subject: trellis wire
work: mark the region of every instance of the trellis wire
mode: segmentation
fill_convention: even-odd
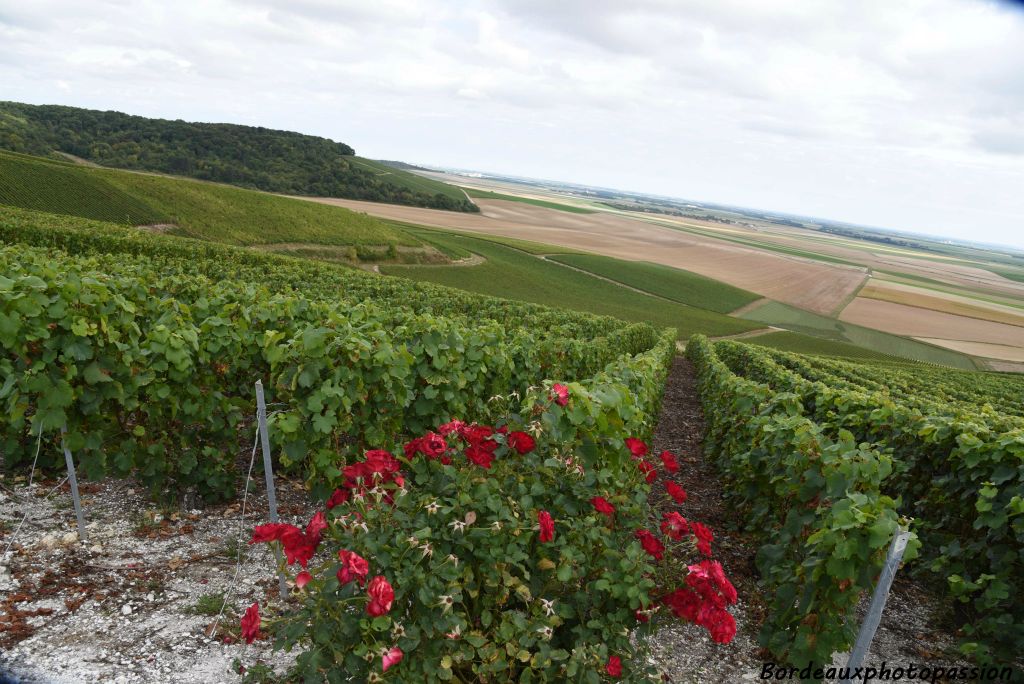
[[[249,486],[259,439],[257,434],[252,448],[250,462],[244,487],[240,521],[236,545],[236,568],[230,585],[231,589],[237,587],[237,580],[241,570],[243,555],[247,556],[247,549],[243,554],[243,542],[245,526],[244,524]],[[210,631],[210,636],[214,635],[226,608],[228,599],[228,592],[225,591],[221,607]]]
[[[243,500],[237,540],[236,568],[230,584],[231,588],[237,588],[237,582],[243,562],[243,557],[248,555],[247,547],[242,547],[245,530],[245,517],[249,487],[257,449],[262,440],[268,495],[268,505],[272,522],[278,522],[276,501],[270,457],[269,442],[266,423],[267,418],[262,383],[258,380],[256,384],[257,392],[257,415],[258,429],[251,452],[250,460],[243,492]],[[281,570],[281,552],[279,546],[273,545],[278,572],[280,593],[282,598],[287,597],[287,587],[284,574]],[[210,631],[211,635],[215,633],[226,609],[229,592],[225,592],[221,607]]]
[[[35,471],[41,447],[42,424],[40,423],[37,441],[37,446],[30,473],[27,489],[30,490],[33,482]],[[5,557],[12,546],[17,535],[28,516],[27,510],[23,515],[21,520],[15,529],[7,546],[6,546],[2,557]]]

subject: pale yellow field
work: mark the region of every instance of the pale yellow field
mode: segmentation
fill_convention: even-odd
[[[862,297],[856,297],[842,312],[840,320],[900,335],[911,337],[984,343],[1024,349],[1024,327],[973,318],[901,304]]]
[[[971,355],[1015,362],[1024,362],[1024,348],[1015,346],[953,340],[920,337],[919,340]]]
[[[860,291],[858,296],[943,312],[968,317],[1005,323],[1011,325],[1024,326],[1024,310],[951,294],[944,293],[894,282],[872,278]]]
[[[523,239],[582,250],[629,260],[643,260],[688,270],[806,310],[827,315],[845,302],[867,277],[864,270],[765,251],[673,229],[612,213],[575,214],[517,202],[498,200],[475,200],[481,208],[481,214],[473,214],[328,198],[314,200],[400,221]]]

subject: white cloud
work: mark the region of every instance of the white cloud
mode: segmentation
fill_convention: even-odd
[[[40,103],[60,103],[166,117],[259,124],[327,135],[372,156],[561,179],[843,219],[863,223],[1024,244],[1024,119],[1024,11],[1012,4],[970,0],[868,0],[856,3],[816,0],[560,0],[480,0],[471,4],[450,0],[182,0],[178,2],[41,0],[29,3],[0,0],[0,98]]]

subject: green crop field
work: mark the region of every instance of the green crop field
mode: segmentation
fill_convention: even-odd
[[[391,245],[416,246],[421,243],[406,232],[367,215],[341,208],[218,184],[163,176],[89,167],[0,151],[0,204],[134,225],[172,224],[171,233],[200,239],[239,245],[286,243],[307,243],[329,245]]]
[[[464,187],[465,192],[472,198],[503,200],[524,203],[546,208],[575,213],[585,214],[594,213],[591,209],[544,200],[509,195],[488,191]]]
[[[674,301],[722,313],[728,313],[762,297],[755,294],[691,272],[648,262],[633,262],[597,255],[559,255],[551,256],[551,259]]]
[[[860,346],[843,342],[815,337],[799,333],[787,331],[779,331],[744,339],[745,343],[768,347],[782,351],[794,352],[804,354],[830,356],[848,359],[852,359],[876,361],[895,361],[912,362],[907,359],[901,359]]]
[[[628,321],[648,322],[660,327],[675,327],[684,339],[695,330],[715,336],[735,334],[755,329],[761,326],[711,311],[651,297],[545,260],[487,239],[433,231],[432,242],[454,246],[478,254],[487,260],[477,266],[382,266],[384,273],[456,287],[473,292],[611,316]]]
[[[805,311],[776,302],[769,302],[742,314],[740,318],[765,323],[808,335],[856,345],[887,355],[928,362],[963,369],[973,370],[978,367],[968,356],[906,338],[848,323]]]

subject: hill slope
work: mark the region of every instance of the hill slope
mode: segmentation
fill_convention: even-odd
[[[231,124],[196,123],[133,116],[117,112],[48,105],[40,106],[0,101],[0,149],[38,155],[66,153],[104,166],[166,173],[280,193],[350,198],[461,211],[478,211],[458,190],[432,180],[425,185],[420,177],[392,167],[382,174],[375,163],[357,158],[351,146],[324,138],[279,130]]]
[[[89,167],[0,151],[0,204],[17,207],[132,225],[171,224],[170,233],[234,245],[266,245],[293,243],[350,246],[375,245],[417,246],[422,244],[403,230],[375,218],[339,207],[308,202],[229,186],[163,176]]]

